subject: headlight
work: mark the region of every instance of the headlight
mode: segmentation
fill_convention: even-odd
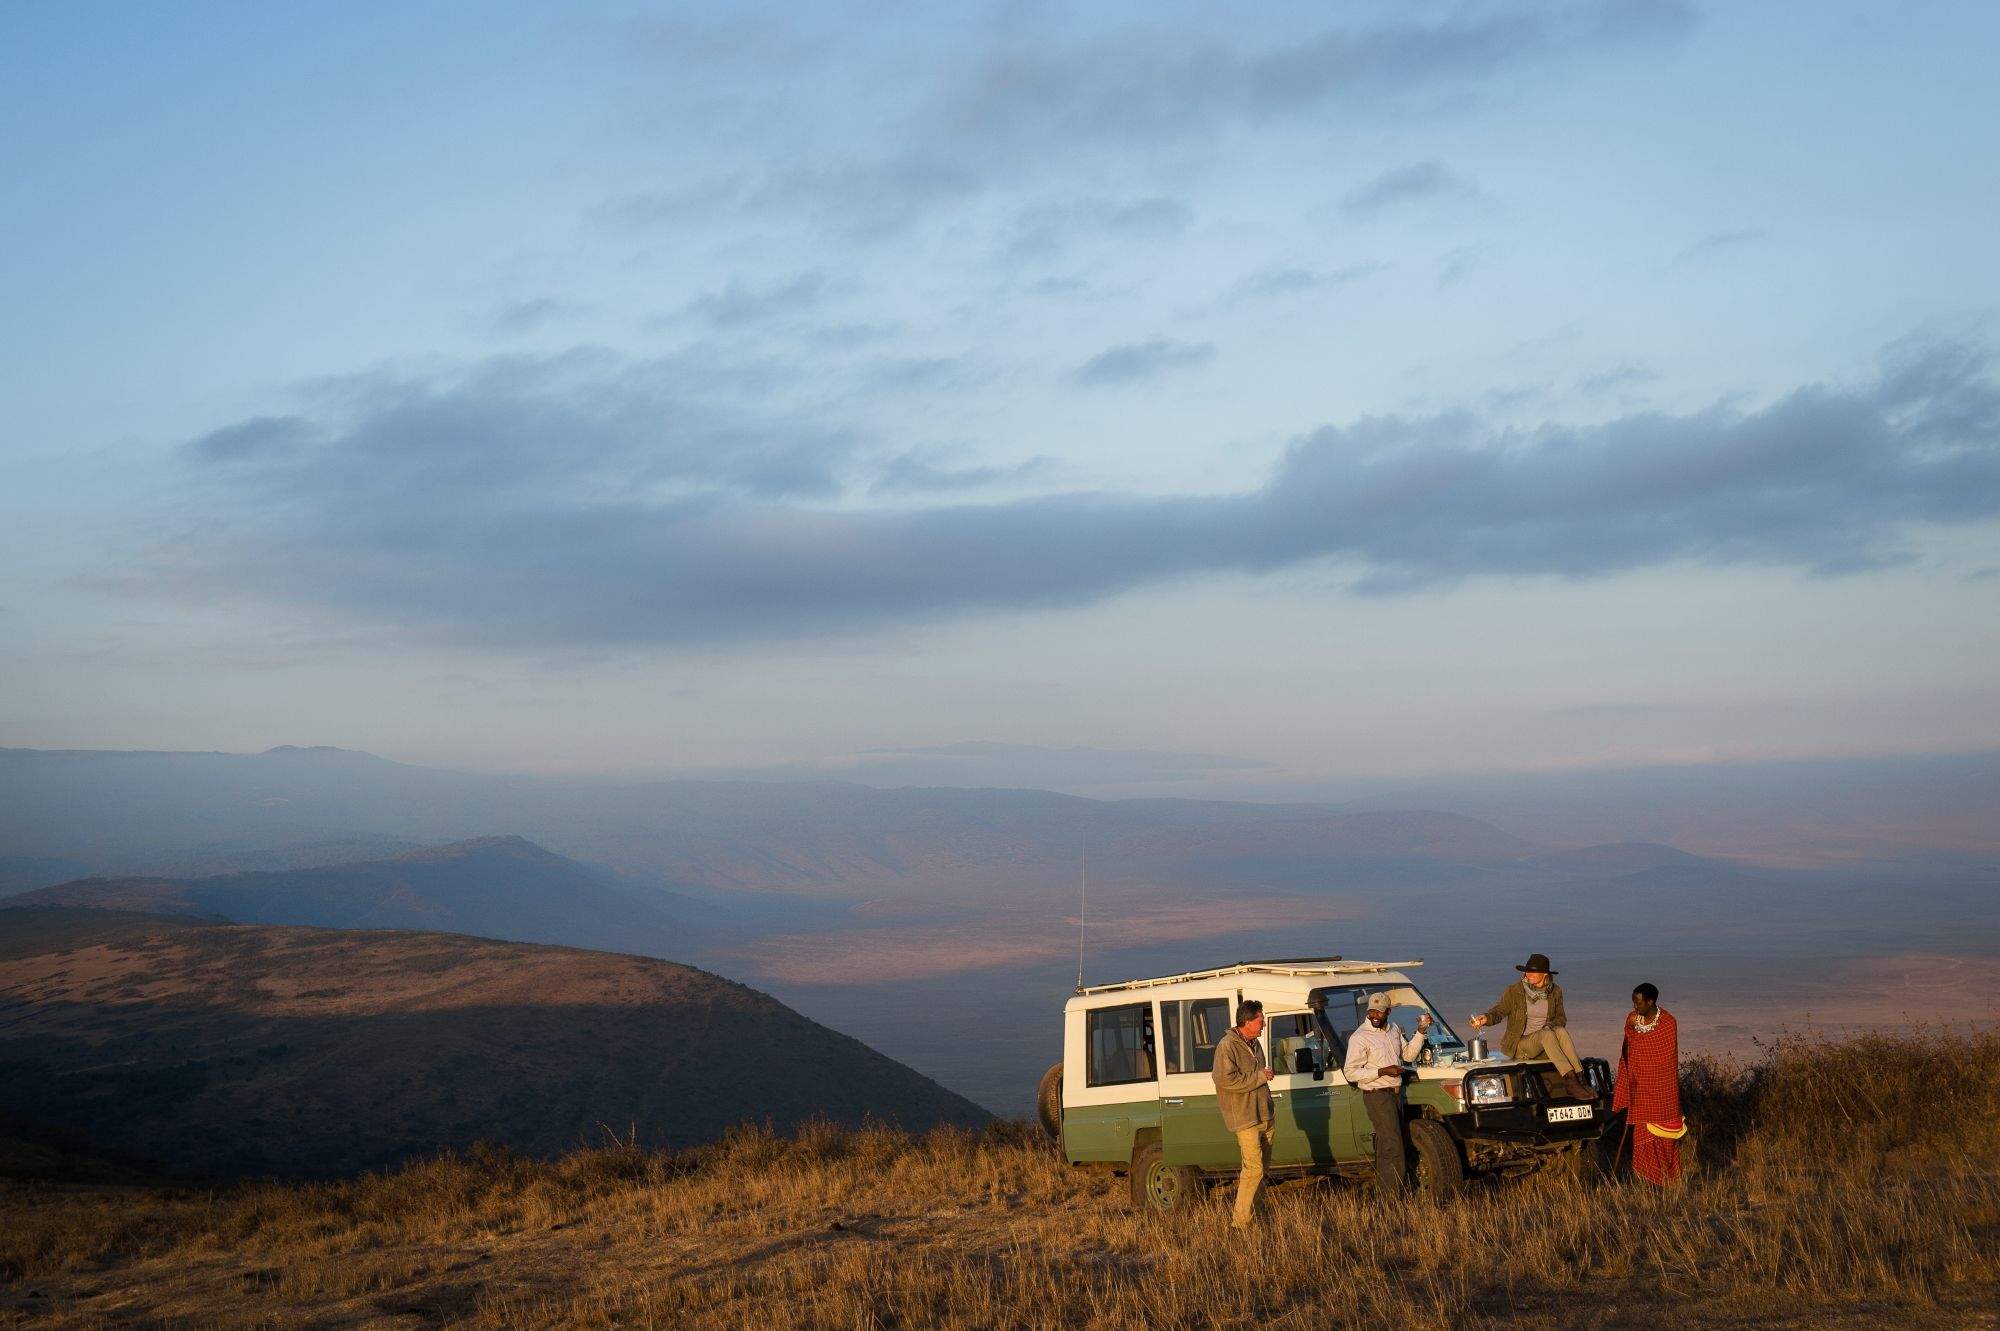
[[[1468,1075],[1464,1080],[1464,1102],[1471,1107],[1490,1107],[1512,1104],[1520,1099],[1514,1075],[1507,1071]]]

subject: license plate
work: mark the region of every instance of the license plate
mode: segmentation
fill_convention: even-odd
[[[1587,1105],[1577,1105],[1575,1106],[1554,1106],[1547,1109],[1547,1121],[1552,1123],[1589,1120],[1593,1112],[1592,1107]]]

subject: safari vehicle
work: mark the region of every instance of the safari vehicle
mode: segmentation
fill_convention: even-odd
[[[1347,1037],[1363,1022],[1369,993],[1386,990],[1393,1005],[1389,1021],[1410,1036],[1421,1013],[1433,1022],[1405,1093],[1408,1134],[1418,1187],[1438,1195],[1454,1193],[1473,1175],[1519,1175],[1552,1166],[1583,1170],[1609,1120],[1610,1069],[1603,1059],[1585,1059],[1585,1075],[1600,1095],[1595,1103],[1568,1096],[1552,1063],[1477,1058],[1409,977],[1421,961],[1373,962],[1328,958],[1244,962],[1216,969],[1081,988],[1065,1007],[1064,1060],[1046,1072],[1038,1092],[1039,1115],[1070,1164],[1128,1174],[1134,1205],[1167,1215],[1196,1202],[1204,1179],[1232,1177],[1240,1166],[1236,1140],[1224,1126],[1211,1076],[1216,1047],[1242,998],[1260,999],[1268,1022],[1260,1041],[1275,1076],[1270,1084],[1275,1119],[1268,1178],[1315,1174],[1373,1177],[1373,1134],[1361,1095],[1341,1072]]]

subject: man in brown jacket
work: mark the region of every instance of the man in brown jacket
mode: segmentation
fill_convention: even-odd
[[[1582,1076],[1582,1063],[1567,1029],[1561,987],[1553,983],[1554,972],[1547,955],[1536,953],[1515,968],[1522,973],[1522,982],[1509,986],[1487,1013],[1474,1015],[1470,1023],[1477,1029],[1502,1020],[1508,1023],[1500,1045],[1508,1058],[1548,1059],[1565,1078],[1565,1089],[1575,1098],[1594,1101],[1596,1093]]]
[[[1273,1076],[1258,1041],[1266,1024],[1260,1001],[1247,999],[1238,1003],[1235,1026],[1218,1041],[1211,1073],[1225,1125],[1237,1138],[1242,1162],[1232,1220],[1233,1229],[1248,1228],[1253,1204],[1263,1179],[1273,1130],[1272,1099],[1268,1084]]]

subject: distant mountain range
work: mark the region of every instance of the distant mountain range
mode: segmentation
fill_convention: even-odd
[[[648,958],[435,934],[231,925],[178,917],[44,906],[0,911],[0,1123],[66,1128],[116,1156],[191,1175],[340,1174],[485,1140],[540,1155],[634,1131],[642,1144],[682,1145],[711,1139],[733,1123],[769,1121],[782,1130],[815,1115],[853,1126],[871,1117],[917,1127],[984,1122],[985,1111],[911,1070],[749,988],[693,968]]]
[[[531,839],[611,883],[649,891],[720,894],[783,892],[840,901],[898,898],[980,905],[1070,892],[1087,855],[1093,876],[1108,885],[1203,892],[1244,887],[1313,892],[1350,884],[1445,883],[1503,869],[1572,876],[1637,871],[1683,853],[1669,846],[1554,850],[1459,812],[1174,800],[1097,801],[1043,791],[943,788],[882,790],[854,784],[667,781],[623,784],[496,778],[410,767],[347,751],[280,749],[257,755],[0,750],[0,847],[20,866],[0,882],[43,887],[77,874],[182,879],[245,871],[292,872],[363,860],[390,863],[414,847],[506,834]]]
[[[687,956],[714,935],[700,920],[694,903],[656,891],[639,898],[608,884],[603,872],[594,872],[518,837],[491,837],[410,851],[383,860],[183,879],[147,877],[87,878],[24,893],[0,902],[0,907],[73,906],[221,919],[243,924],[287,924],[359,929],[421,929],[648,954]]]

